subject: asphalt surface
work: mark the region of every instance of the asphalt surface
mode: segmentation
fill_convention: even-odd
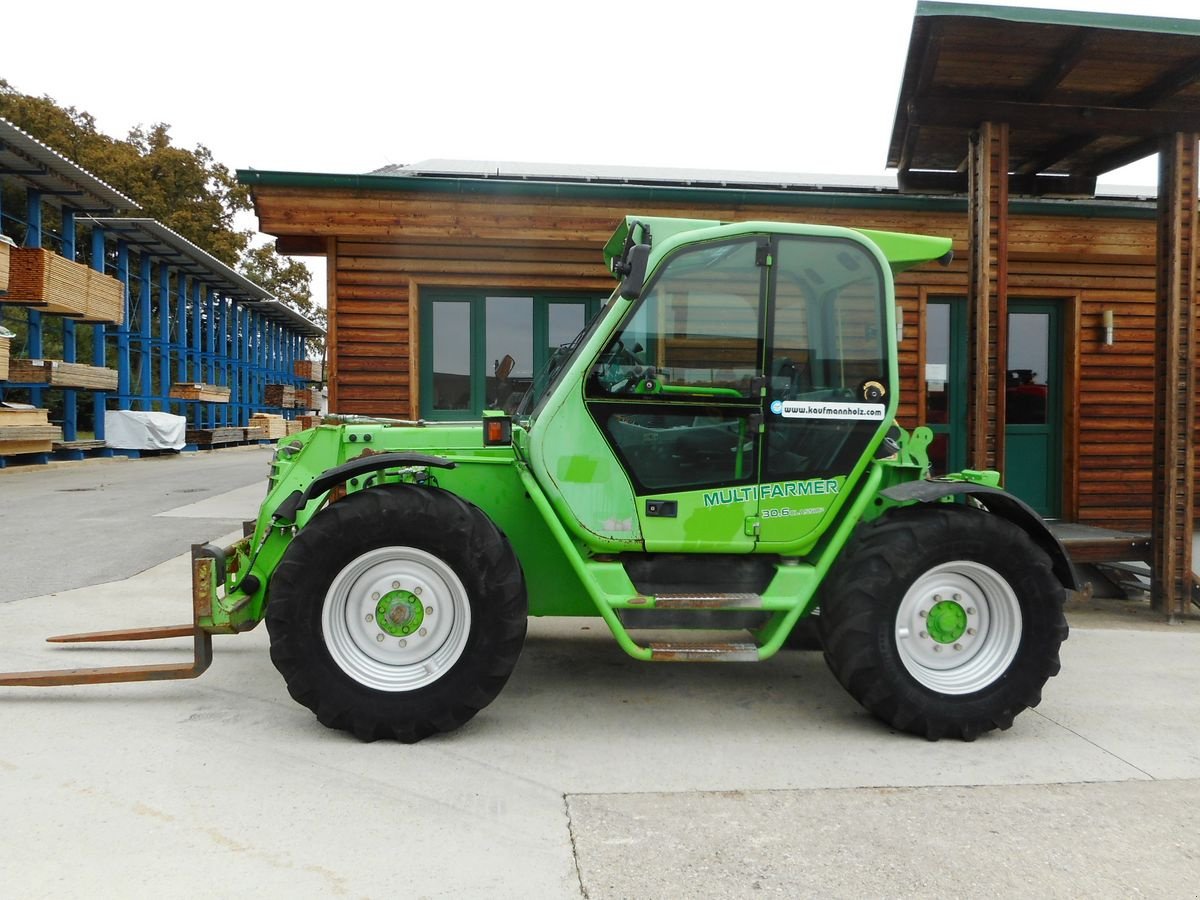
[[[1041,706],[1018,717],[1013,729],[974,741],[930,743],[888,731],[844,695],[816,653],[788,652],[760,665],[647,665],[622,655],[599,620],[534,620],[521,663],[498,700],[461,730],[411,746],[363,743],[324,728],[289,696],[268,658],[265,632],[217,637],[213,669],[196,681],[0,691],[0,897],[144,896],[629,898],[724,897],[1195,897],[1200,875],[1200,623],[1167,626],[1144,614],[1113,606],[1074,610],[1061,675],[1048,683]],[[250,482],[221,494],[168,496],[147,527],[186,526],[184,544],[129,578],[0,603],[0,666],[22,668],[179,660],[187,644],[51,647],[39,641],[46,633],[186,621],[189,543],[229,536],[253,513],[261,491]],[[0,474],[0,533],[9,541],[8,486],[25,477],[58,492],[60,473]],[[194,484],[185,467],[207,461],[188,457],[169,484]],[[151,490],[136,476],[113,494]],[[68,552],[56,565],[74,570],[83,558]],[[116,464],[134,471],[151,460]]]
[[[248,507],[250,517],[264,493],[273,447],[259,445],[209,452],[148,456],[137,460],[121,457],[37,466],[14,466],[0,469],[0,603],[129,577],[187,549],[190,545],[240,527],[240,521],[228,518],[228,511],[198,528],[193,515],[175,516],[163,514],[242,487],[257,486],[256,502]]]

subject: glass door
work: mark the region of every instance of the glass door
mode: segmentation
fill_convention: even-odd
[[[929,450],[934,475],[961,470],[966,462],[967,372],[965,363],[967,342],[964,301],[957,299],[929,300],[926,306],[925,335],[925,422],[935,434]]]

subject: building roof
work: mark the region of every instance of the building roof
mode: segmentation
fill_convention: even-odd
[[[887,160],[905,189],[965,190],[966,132],[987,121],[1008,123],[1013,193],[1093,194],[1097,176],[1155,153],[1161,136],[1178,132],[1200,132],[1200,21],[1136,16],[1024,9],[922,0],[917,6]]]
[[[468,195],[560,197],[583,201],[615,198],[630,204],[666,202],[719,202],[733,204],[758,204],[764,206],[965,210],[965,196],[946,196],[941,192],[923,195],[901,193],[895,175],[863,176],[554,164],[465,160],[430,160],[407,165],[392,165],[363,174],[294,172],[250,169],[237,170],[239,183],[257,187],[390,192],[422,191]],[[1154,215],[1155,187],[1108,187],[1089,199],[1013,199],[1013,210],[1049,215],[1098,215],[1143,218]]]
[[[133,246],[192,276],[225,296],[237,301],[270,319],[284,323],[289,329],[308,337],[318,338],[325,335],[324,329],[270,294],[260,286],[169,228],[154,220],[145,218],[110,218],[91,218],[93,224]]]
[[[141,210],[137,203],[5,119],[0,118],[0,176],[11,176],[42,192],[47,201],[57,206],[66,205],[86,213],[106,214]]]
[[[579,164],[517,162],[513,161],[433,159],[406,165],[391,165],[372,171],[370,175],[420,178],[441,177],[598,184],[730,188],[742,187],[781,190],[797,189],[818,190],[833,188],[856,191],[879,191],[897,188],[894,176],[874,176],[811,174],[785,172]]]

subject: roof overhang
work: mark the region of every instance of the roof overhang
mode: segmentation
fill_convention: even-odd
[[[0,177],[12,177],[40,192],[46,201],[56,206],[64,206],[86,213],[103,214],[141,210],[137,203],[6,120],[0,117]]]
[[[108,233],[183,273],[191,276],[222,295],[247,306],[267,318],[284,323],[291,330],[308,337],[319,338],[324,336],[325,330],[302,314],[274,297],[263,288],[169,228],[154,220],[145,218],[101,218],[88,220]]]
[[[963,191],[966,187],[967,132],[986,122],[1008,123],[1012,193],[1078,196],[1094,194],[1096,177],[1155,153],[1165,135],[1200,131],[1200,21],[921,1],[917,7],[886,165],[897,170],[901,189],[927,191]]]

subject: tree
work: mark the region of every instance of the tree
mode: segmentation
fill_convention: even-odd
[[[232,267],[237,267],[250,245],[251,231],[234,229],[234,215],[251,209],[250,193],[227,167],[217,162],[208,148],[200,143],[192,151],[172,145],[169,124],[133,127],[124,141],[115,139],[98,130],[93,116],[72,106],[62,108],[50,97],[23,94],[5,80],[0,78],[0,115],[142,205],[144,215],[157,220]],[[263,259],[275,258],[275,270],[264,263],[267,271],[286,273],[287,280],[312,303],[307,288],[306,269],[300,264],[278,257],[272,244]]]
[[[248,278],[258,284],[274,296],[322,327],[326,326],[326,310],[313,302],[311,290],[311,272],[301,262],[279,255],[273,241],[245,250],[239,264],[240,271]],[[314,350],[319,356],[323,351],[323,341],[312,341]]]

